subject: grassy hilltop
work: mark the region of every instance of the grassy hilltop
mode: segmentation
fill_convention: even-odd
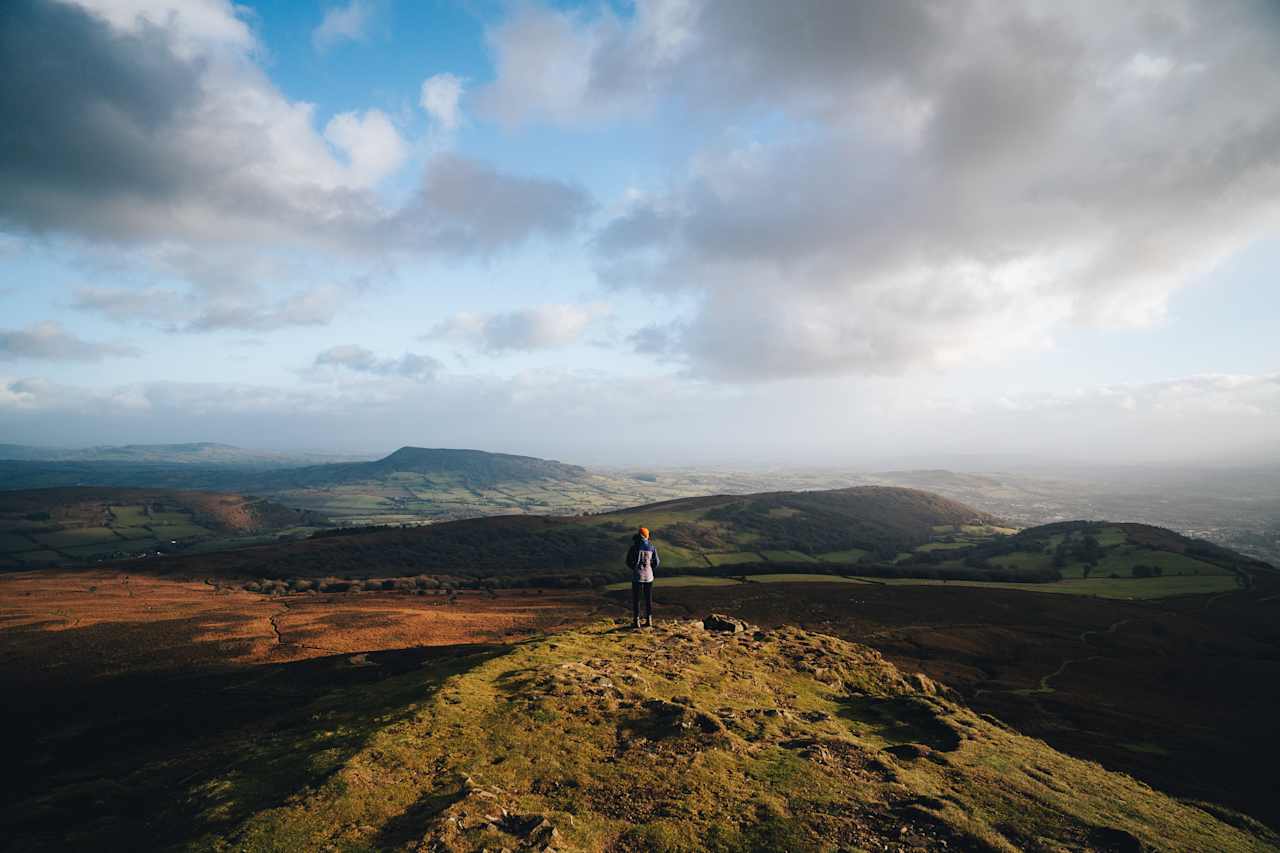
[[[889,849],[1014,850],[1120,850],[1245,851],[1266,849],[1277,840],[1248,819],[1226,814],[1237,826],[1092,763],[1070,758],[974,713],[924,676],[905,676],[868,648],[796,629],[724,635],[685,621],[638,634],[604,623],[518,645],[499,657],[482,656],[439,681],[419,670],[371,686],[365,702],[377,715],[332,726],[322,714],[262,741],[194,793],[204,823],[216,827],[186,846],[206,850],[633,850],[637,851]],[[294,747],[312,752],[311,784],[276,802],[259,788]],[[327,739],[346,748],[323,751]]]

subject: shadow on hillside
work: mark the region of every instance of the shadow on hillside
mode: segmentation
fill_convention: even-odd
[[[175,670],[33,682],[30,673],[0,672],[6,700],[0,718],[8,791],[22,791],[0,811],[0,831],[8,849],[134,849],[145,838],[145,846],[159,848],[193,842],[210,833],[225,832],[251,813],[281,804],[293,793],[322,783],[364,745],[373,733],[411,715],[447,678],[501,654],[505,646],[466,645],[338,655],[297,662],[184,673]]]

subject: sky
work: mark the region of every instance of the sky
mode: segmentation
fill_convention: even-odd
[[[1108,463],[1247,461],[1280,455],[1280,7],[1265,0],[1044,3],[816,0],[644,0],[588,3],[463,0],[237,3],[214,0],[8,0],[0,5],[0,442],[59,445],[216,441],[257,448],[381,452],[406,444],[523,453],[594,465],[860,465],[983,454]]]

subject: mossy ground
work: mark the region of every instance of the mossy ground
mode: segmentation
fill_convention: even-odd
[[[797,629],[719,635],[690,622],[664,623],[654,630],[634,631],[605,623],[525,642],[446,679],[402,714],[382,713],[375,729],[326,778],[193,847],[217,850],[649,850],[1094,850],[1141,841],[1160,850],[1269,850],[1276,841],[1259,828],[1251,833],[1099,766],[1063,755],[958,705],[949,691],[918,675],[905,676],[868,648]],[[415,682],[432,683],[430,674],[411,671],[380,688],[412,694]]]

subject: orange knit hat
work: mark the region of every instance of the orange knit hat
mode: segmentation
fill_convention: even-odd
[[[639,529],[639,533],[642,538],[648,539],[650,533],[648,528],[642,526]]]

